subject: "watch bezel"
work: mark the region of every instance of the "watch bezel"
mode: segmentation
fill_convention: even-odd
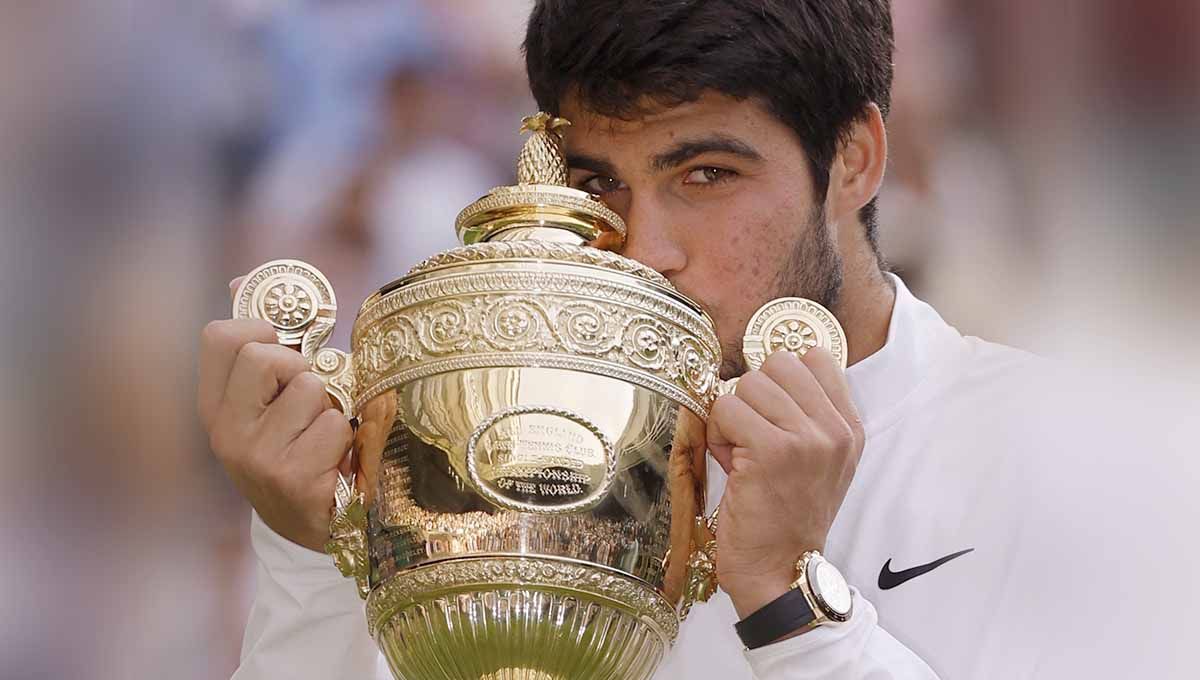
[[[817,616],[812,625],[819,625],[828,621],[841,623],[849,620],[853,613],[854,608],[852,598],[848,609],[843,613],[833,608],[813,584],[818,565],[823,564],[830,568],[842,581],[848,589],[848,584],[839,569],[816,551],[809,551],[802,556],[797,565],[798,578],[793,585],[801,590]]]

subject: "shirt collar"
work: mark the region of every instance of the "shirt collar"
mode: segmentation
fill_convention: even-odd
[[[881,349],[846,369],[846,374],[852,396],[867,431],[877,431],[889,425],[900,413],[905,402],[927,378],[965,349],[965,343],[957,330],[947,324],[931,306],[913,296],[899,277],[889,273],[896,293],[886,341]]]

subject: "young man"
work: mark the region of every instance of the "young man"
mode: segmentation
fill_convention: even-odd
[[[1145,561],[1123,557],[1161,544],[1109,494],[1085,488],[1125,474],[1124,459],[1098,456],[1067,412],[1041,399],[1047,367],[1027,354],[960,335],[881,267],[874,202],[888,157],[884,124],[892,75],[892,31],[888,0],[540,0],[533,9],[526,40],[529,81],[540,106],[572,121],[565,140],[575,186],[598,194],[627,221],[630,236],[622,252],[655,268],[712,313],[728,359],[722,377],[744,374],[735,394],[717,400],[709,422],[708,447],[717,466],[710,495],[721,503],[718,539],[720,595],[694,609],[659,678],[890,678],[1057,677],[1163,673],[1175,665],[1167,645],[1152,654],[1130,641],[1169,638],[1136,632],[1138,618],[1162,617],[1177,597],[1193,602],[1194,588],[1163,590],[1156,576],[1139,590],[1121,579],[1152,574]],[[260,561],[258,591],[237,679],[386,677],[353,587],[317,549],[326,541],[335,474],[351,437],[343,416],[325,408],[322,386],[297,354],[276,345],[271,328],[255,322],[220,321],[205,331],[199,404],[216,452],[254,506],[253,542]],[[761,370],[746,372],[739,348],[749,315],[771,298],[793,295],[815,299],[833,310],[849,336],[849,369],[842,375],[827,353],[774,354]],[[820,549],[852,585],[852,613],[845,623],[769,630],[767,639],[740,638],[733,626],[788,594],[798,556]]]

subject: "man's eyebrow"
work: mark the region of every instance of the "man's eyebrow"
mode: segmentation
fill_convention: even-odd
[[[651,168],[655,171],[665,171],[681,165],[702,154],[715,152],[731,154],[747,160],[756,161],[762,160],[762,156],[750,145],[736,138],[717,133],[701,138],[681,140],[666,150],[652,157],[650,162]]]
[[[588,170],[597,174],[615,178],[616,174],[616,168],[611,162],[603,158],[579,153],[568,153],[566,157],[568,167],[571,169]]]

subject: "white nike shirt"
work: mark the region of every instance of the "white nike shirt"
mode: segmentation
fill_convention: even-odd
[[[1194,395],[1112,388],[1108,376],[1084,377],[1026,353],[959,334],[893,276],[897,294],[886,344],[880,351],[846,370],[852,393],[864,421],[867,442],[859,467],[829,535],[825,552],[854,588],[854,613],[849,623],[830,625],[754,651],[746,651],[732,628],[738,617],[724,592],[695,607],[655,679],[783,680],[917,678],[1200,678],[1194,660],[1192,619],[1200,604],[1200,558],[1195,497],[1200,490],[1195,443],[1186,433],[1195,420]],[[366,631],[363,605],[352,582],[341,577],[327,556],[295,546],[252,517],[252,543],[259,559],[257,591],[235,680],[389,679],[391,675]],[[724,475],[710,460],[710,502],[714,508],[724,485]],[[968,552],[927,570],[918,569],[969,548]]]

